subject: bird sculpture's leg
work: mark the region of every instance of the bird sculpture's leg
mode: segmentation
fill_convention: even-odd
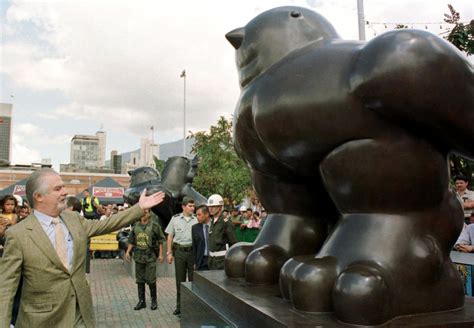
[[[270,284],[278,282],[280,270],[285,261],[291,257],[299,255],[314,254],[319,250],[327,236],[328,226],[336,220],[337,213],[329,198],[322,187],[321,181],[316,178],[298,181],[296,178],[291,182],[282,181],[276,178],[266,176],[254,171],[253,176],[253,182],[259,198],[266,210],[270,213],[262,230],[254,243],[239,243],[230,248],[226,256],[225,270],[227,275],[232,278],[245,278],[248,282],[258,284]]]

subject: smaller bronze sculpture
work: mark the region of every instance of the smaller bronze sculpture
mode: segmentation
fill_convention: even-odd
[[[460,204],[448,187],[447,155],[453,150],[474,157],[474,80],[472,67],[459,51],[442,39],[425,31],[398,30],[385,33],[366,43],[341,40],[330,23],[320,15],[310,10],[296,7],[279,7],[263,13],[243,27],[228,33],[226,37],[235,49],[241,89],[241,95],[234,114],[234,137],[236,150],[251,168],[254,187],[263,205],[270,214],[255,244],[235,244],[226,255],[226,272],[229,277],[243,278],[253,284],[270,284],[279,282],[282,294],[297,309],[314,312],[332,312],[343,322],[362,325],[381,324],[398,316],[457,309],[463,307],[464,295],[460,278],[449,257],[449,253],[462,227],[462,212]]]
[[[138,168],[129,173],[131,176],[131,182],[130,187],[125,190],[124,198],[126,202],[132,205],[138,201],[140,193],[146,188],[147,194],[151,194],[157,191],[164,191],[166,196],[162,203],[152,208],[152,210],[159,218],[159,223],[164,231],[171,218],[175,214],[180,212],[181,208],[180,204],[184,196],[188,196],[194,199],[197,206],[207,203],[207,199],[195,190],[192,186],[192,182],[196,174],[198,163],[197,157],[191,160],[184,157],[176,156],[178,157],[171,157],[166,161],[162,176],[155,169],[148,167],[144,167]]]

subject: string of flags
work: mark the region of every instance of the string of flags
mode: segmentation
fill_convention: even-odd
[[[418,29],[433,30],[439,26],[439,29],[443,31],[438,34],[440,35],[445,34],[451,29],[454,24],[450,23],[442,22],[374,22],[366,21],[366,26],[374,32],[375,37],[379,31],[376,31],[382,27],[387,30],[388,29],[392,30],[397,29],[405,28]],[[465,25],[469,24],[469,22],[464,22]]]

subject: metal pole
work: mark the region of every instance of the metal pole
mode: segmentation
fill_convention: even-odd
[[[358,23],[359,35],[359,40],[366,40],[365,31],[365,26],[364,7],[363,0],[357,0]]]
[[[154,150],[155,145],[154,140],[154,126],[151,126],[151,156],[152,154],[151,158],[151,162],[154,163],[154,152],[155,148]]]
[[[184,85],[183,104],[183,156],[186,157],[186,72],[187,71],[183,70],[181,76],[179,77],[183,77],[184,81]]]

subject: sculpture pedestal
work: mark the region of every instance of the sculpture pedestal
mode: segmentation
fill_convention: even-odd
[[[336,320],[332,314],[321,314],[307,313],[295,310],[286,301],[281,298],[278,285],[264,286],[249,285],[242,279],[228,279],[223,271],[203,271],[194,273],[194,283],[183,283],[181,290],[182,294],[181,299],[181,328],[189,328],[210,326],[215,327],[257,327],[261,328],[290,327],[352,327]],[[474,327],[474,298],[466,297],[465,305],[462,310],[440,313],[402,317],[388,323],[382,327]]]

